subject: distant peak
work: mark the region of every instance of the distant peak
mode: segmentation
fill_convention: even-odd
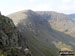
[[[24,10],[24,12],[34,12],[31,10]]]
[[[28,11],[33,11],[29,9],[30,10],[25,10]]]
[[[23,10],[19,12],[33,12],[33,11],[29,9],[30,10]]]

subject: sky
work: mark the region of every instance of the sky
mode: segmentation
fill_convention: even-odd
[[[8,15],[15,12],[23,10],[27,10],[30,9],[34,11],[54,11],[62,13],[69,14],[75,13],[75,0],[0,0],[0,10],[3,15]]]

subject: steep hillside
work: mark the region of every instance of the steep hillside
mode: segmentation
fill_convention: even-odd
[[[75,14],[72,14],[68,15],[73,21],[74,23],[75,21]]]
[[[67,15],[70,17],[74,19],[75,19],[75,14],[69,14],[71,15]]]
[[[75,21],[70,17],[65,14],[61,13],[53,12],[45,11],[41,12],[43,11],[38,12],[40,11],[36,12],[41,16],[45,18],[43,19],[47,19],[53,29],[55,29],[55,30],[63,32],[72,36],[75,37]]]
[[[66,24],[67,19],[69,23],[70,22],[72,21],[69,19],[68,18],[66,15],[57,13],[55,12],[36,12],[29,10],[24,10],[26,11],[22,11],[14,13],[8,16],[8,17],[12,18],[14,22],[20,31],[21,31],[22,35],[23,36],[27,37],[25,38],[34,56],[58,56],[58,50],[62,49],[63,48],[74,49],[75,47],[75,43],[74,45],[75,39],[75,38],[72,38],[72,36],[70,36],[62,32],[59,32],[60,30],[62,28],[63,29],[64,28],[61,23],[61,25],[55,25],[54,23],[59,24],[62,22],[63,23],[67,25],[67,29],[69,27],[68,24]],[[59,29],[56,29],[57,27],[55,26],[59,26],[59,27],[60,28],[59,31],[56,31]],[[61,28],[60,26],[62,26]]]
[[[15,26],[12,20],[9,18],[0,14],[0,56],[25,56],[29,54],[25,52],[27,51],[24,49],[27,49],[27,45],[20,32]]]

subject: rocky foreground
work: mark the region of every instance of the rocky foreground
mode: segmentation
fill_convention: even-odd
[[[31,52],[30,52],[25,40],[23,38],[20,32],[15,26],[12,20],[9,18],[0,14],[0,56],[31,56]]]

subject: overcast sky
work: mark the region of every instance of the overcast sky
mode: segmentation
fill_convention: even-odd
[[[69,14],[75,13],[75,0],[0,0],[0,12],[1,10],[2,14],[7,15],[18,11],[30,9],[36,11],[54,11],[62,13]]]

